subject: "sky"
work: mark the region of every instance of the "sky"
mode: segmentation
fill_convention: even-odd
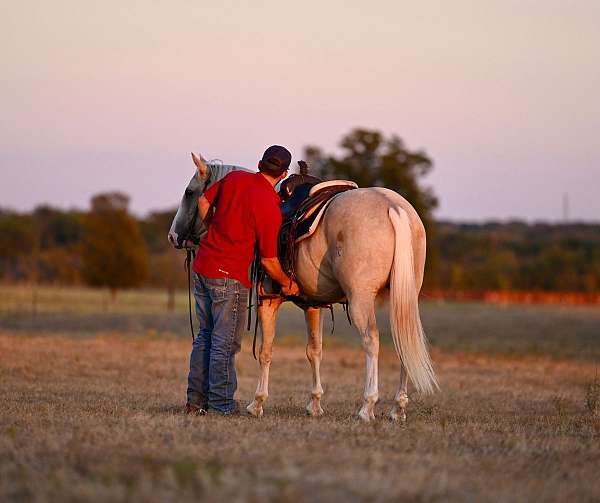
[[[440,198],[437,218],[474,221],[512,219],[557,221],[563,219],[563,198],[568,195],[568,219],[600,221],[600,2],[594,0],[378,1],[218,1],[18,1],[0,0],[0,206],[25,211],[43,203],[65,208],[87,208],[92,194],[118,189],[131,195],[131,209],[139,215],[176,206],[194,169],[189,152],[253,168],[267,145],[284,144],[301,160],[304,145],[313,144],[335,154],[340,138],[356,126],[401,136],[410,149],[423,150],[434,160],[434,168],[424,181]]]

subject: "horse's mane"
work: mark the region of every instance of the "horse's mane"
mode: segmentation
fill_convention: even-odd
[[[206,162],[210,175],[210,185],[211,185],[225,177],[229,173],[232,171],[241,170],[241,171],[254,172],[252,170],[236,165],[223,164],[223,162],[217,159],[216,159]]]

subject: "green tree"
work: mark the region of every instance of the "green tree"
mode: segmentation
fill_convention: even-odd
[[[91,201],[91,209],[85,220],[85,232],[82,247],[82,276],[87,283],[92,286],[104,286],[110,289],[114,299],[117,289],[135,287],[141,285],[147,276],[149,259],[147,250],[137,222],[127,211],[129,199],[126,194],[115,192],[101,194],[94,196]]]
[[[81,212],[73,210],[65,211],[45,205],[36,207],[32,215],[37,227],[40,239],[40,248],[44,249],[61,248],[79,244],[82,238],[83,232],[83,216]]]
[[[430,158],[422,151],[410,151],[399,136],[393,135],[387,138],[379,131],[357,128],[342,138],[340,144],[341,154],[337,156],[326,154],[317,146],[305,146],[305,159],[316,175],[326,179],[349,179],[354,181],[361,187],[383,186],[395,191],[407,199],[417,211],[426,228],[428,236],[428,270],[434,269],[437,255],[431,245],[434,232],[433,210],[437,207],[438,201],[431,188],[422,185],[422,178],[431,171],[433,164]],[[431,286],[434,282],[434,275],[426,276],[426,282]]]
[[[140,221],[140,230],[151,254],[162,253],[166,251],[172,251],[173,248],[166,237],[177,209],[177,207],[169,210],[152,212],[144,219]]]
[[[327,179],[349,179],[354,181],[361,187],[384,186],[397,192],[407,199],[415,208],[425,223],[431,224],[432,211],[438,206],[438,200],[429,187],[425,187],[421,184],[422,178],[430,172],[433,165],[431,160],[424,152],[408,150],[400,137],[393,135],[387,139],[378,131],[363,129],[355,129],[341,139],[340,145],[342,152],[339,157],[324,154],[318,146],[307,146],[305,150],[305,158],[317,175]]]
[[[23,280],[29,276],[31,261],[29,258],[37,247],[38,242],[37,235],[38,235],[34,219],[29,215],[22,215],[10,211],[0,210],[0,275],[6,279]]]

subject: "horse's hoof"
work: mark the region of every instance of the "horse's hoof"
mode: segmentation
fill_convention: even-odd
[[[389,416],[390,420],[404,424],[406,423],[406,414],[404,410],[401,410],[399,414],[396,410],[392,409],[390,412]]]
[[[307,415],[308,415],[312,417],[319,417],[323,415],[324,411],[320,405],[315,405],[312,401],[307,405],[306,409]]]
[[[358,416],[363,422],[367,423],[375,419],[374,413],[371,410],[370,414],[367,409],[363,408],[359,411]]]
[[[259,418],[263,416],[263,410],[262,406],[258,404],[256,400],[255,400],[249,404],[246,408],[246,411],[251,415],[255,417]]]

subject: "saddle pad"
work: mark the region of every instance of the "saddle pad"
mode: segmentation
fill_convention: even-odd
[[[306,230],[302,229],[303,232],[296,238],[295,242],[296,244],[305,239],[311,236],[316,230],[325,211],[329,205],[339,194],[337,194],[332,197],[323,203],[316,214],[310,225]]]

